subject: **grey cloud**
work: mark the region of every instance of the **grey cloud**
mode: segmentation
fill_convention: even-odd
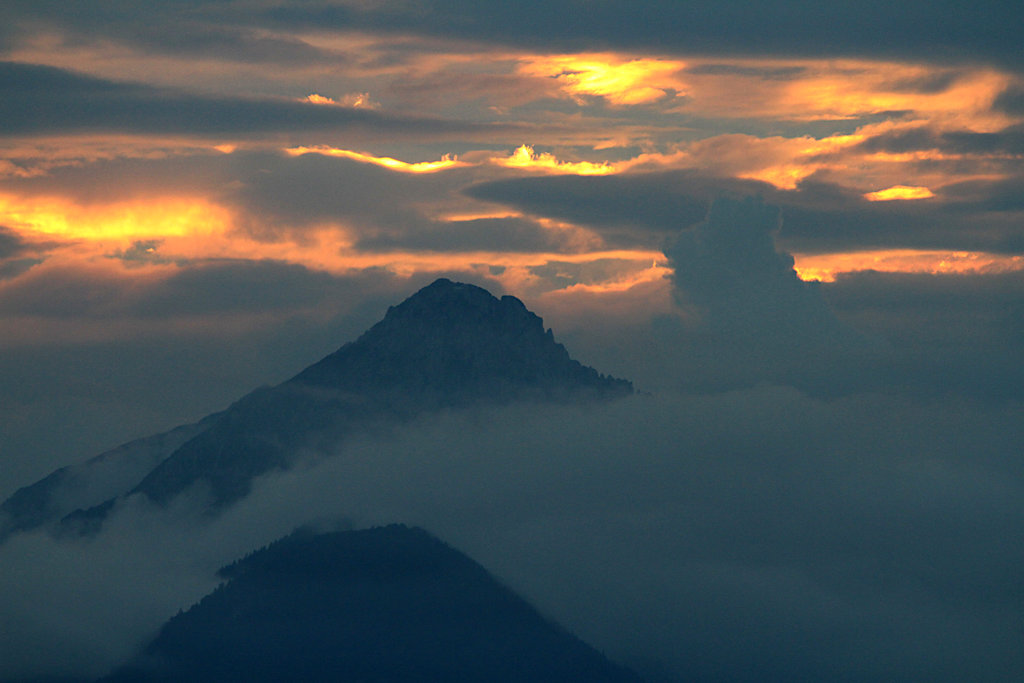
[[[542,278],[547,282],[553,282],[558,288],[567,287],[577,284],[598,284],[615,280],[624,275],[628,275],[636,266],[636,262],[628,259],[603,258],[581,263],[553,260],[541,265],[529,267],[529,272]]]
[[[780,244],[793,251],[820,252],[862,249],[908,248],[962,250],[1014,254],[1024,250],[1024,246],[1019,229],[1020,217],[1016,214],[1012,187],[1019,185],[1019,180],[965,184],[960,187],[961,198],[955,185],[940,189],[937,198],[915,201],[870,202],[851,192],[811,177],[800,184],[796,192],[774,194],[771,200],[783,208],[784,222],[779,238]],[[974,189],[969,197],[965,191],[968,184]]]
[[[417,227],[404,226],[402,230],[374,232],[370,231],[355,244],[358,249],[366,251],[385,251],[410,249],[443,252],[477,251],[512,252],[551,252],[571,253],[578,250],[577,235],[575,231],[545,229],[533,220],[518,218],[501,218],[497,219],[478,219],[454,222],[433,222]]]
[[[967,130],[939,132],[925,127],[886,133],[869,138],[858,146],[868,152],[884,151],[898,153],[923,150],[937,150],[959,154],[1002,154],[1019,155],[1024,153],[1024,125],[1016,124],[995,132],[976,132]]]
[[[703,219],[712,200],[719,195],[757,195],[782,209],[783,221],[777,240],[787,251],[809,253],[849,250],[904,248],[971,250],[1011,253],[1024,251],[1016,210],[1019,182],[1014,175],[1001,182],[984,181],[944,187],[937,198],[923,201],[869,202],[858,193],[810,175],[793,191],[779,190],[765,183],[705,176],[696,170],[667,172],[633,173],[600,177],[562,176],[491,181],[471,186],[465,192],[471,197],[506,204],[531,213],[563,219],[593,228],[612,245],[658,248],[668,236]]]
[[[315,154],[307,154],[292,158],[285,157],[269,158],[242,177],[241,186],[227,192],[226,197],[257,217],[262,217],[272,231],[274,222],[300,227],[328,220],[340,221],[357,230],[362,227],[384,226],[398,230],[404,225],[420,224],[425,220],[415,208],[415,204],[445,196],[457,176],[446,174],[413,175],[393,172],[372,164]],[[254,234],[259,234],[260,226],[256,224],[251,226]]]
[[[996,181],[965,181],[949,185],[943,188],[943,194],[955,202],[950,209],[963,211],[972,209],[1007,214],[1005,219],[1020,224],[1019,212],[1024,211],[1024,177],[1018,175],[1004,178]],[[1024,251],[1024,235],[1007,234],[1007,240],[1011,246],[1008,251]]]
[[[45,253],[56,244],[50,242],[39,242],[27,241],[17,232],[0,224],[0,282],[18,276],[45,261]]]
[[[39,25],[59,28],[77,40],[110,39],[142,48],[172,53],[185,49],[257,62],[268,51],[282,58],[302,60],[310,49],[282,38],[271,41],[259,35],[261,29],[305,30],[312,29],[360,30],[484,41],[489,43],[558,51],[606,49],[649,50],[683,54],[733,54],[789,56],[862,56],[942,62],[983,61],[1020,70],[1023,64],[1018,46],[1019,7],[1015,3],[992,0],[969,6],[950,0],[927,3],[917,0],[896,5],[878,0],[833,2],[826,6],[768,0],[753,3],[731,0],[710,5],[649,0],[579,4],[578,0],[515,3],[424,0],[412,3],[243,3],[186,2],[182,3],[10,2],[5,5],[6,22],[20,29],[19,36]],[[165,25],[168,33],[138,30],[150,25]],[[192,33],[201,39],[175,37]]]
[[[41,26],[60,33],[66,42],[79,44],[97,41],[114,41],[152,53],[209,58],[259,64],[269,62],[301,65],[326,59],[341,60],[341,55],[316,48],[296,38],[270,34],[258,27],[239,25],[237,21],[224,22],[217,2],[178,0],[163,3],[112,1],[77,3],[73,5],[51,0],[32,2],[13,0],[4,7],[9,43],[13,48]]]
[[[714,195],[726,189],[756,191],[766,186],[756,183],[703,177],[693,172],[680,171],[667,173],[633,174],[593,177],[567,175],[539,178],[520,178],[487,182],[471,186],[464,192],[473,198],[502,203],[533,213],[567,220],[594,227],[612,244],[627,246],[659,246],[666,236],[703,219]]]
[[[935,149],[941,145],[941,136],[926,126],[922,126],[908,130],[892,131],[870,137],[857,146],[867,152],[885,151],[899,153],[911,151]]]
[[[719,64],[709,63],[686,67],[685,72],[689,74],[700,75],[732,75],[758,78],[768,80],[792,80],[798,78],[806,72],[806,67],[797,66],[787,67],[755,67],[730,64]]]
[[[980,133],[968,131],[958,132],[950,132],[943,135],[943,139],[951,150],[964,153],[992,153],[1009,154],[1018,156],[1024,153],[1024,125],[1017,124],[997,132],[987,133]]]
[[[780,209],[765,204],[761,199],[749,197],[741,200],[720,198],[713,203],[705,221],[679,234],[665,250],[673,270],[674,293],[689,319],[677,334],[691,343],[689,363],[712,370],[720,382],[731,374],[735,381],[746,383],[769,378],[801,384],[814,375],[817,382],[834,383],[837,374],[828,368],[883,348],[840,322],[827,305],[819,283],[802,281],[796,274],[792,257],[776,250],[775,237],[780,225]]]
[[[1011,114],[1020,114],[1024,113],[1024,86],[1017,85],[1004,90],[996,99],[993,105],[994,109]]]
[[[0,225],[0,259],[6,259],[19,254],[23,252],[25,248],[25,243],[18,233],[4,226]]]
[[[297,65],[324,63],[344,64],[347,60],[346,55],[320,49],[298,39],[278,36],[270,36],[251,29],[211,25],[194,20],[180,21],[177,17],[168,16],[159,24],[141,28],[136,24],[119,34],[117,38],[151,52],[235,61],[254,64]],[[99,27],[104,33],[118,24],[114,23]]]
[[[334,26],[481,39],[536,48],[564,50],[618,48],[706,54],[841,55],[924,59],[942,62],[956,59],[985,60],[1019,69],[1022,65],[1015,31],[1010,28],[1020,19],[1019,8],[1011,3],[992,1],[970,9],[950,0],[938,4],[915,1],[894,6],[880,1],[830,3],[827,7],[771,1],[752,3],[733,0],[712,4],[684,4],[654,0],[581,5],[573,0],[539,3],[424,2],[411,5],[386,4],[378,8],[358,7],[280,5],[263,15],[286,26]]]
[[[929,74],[922,77],[900,80],[886,84],[893,90],[903,92],[909,92],[925,94],[935,94],[944,92],[954,85],[963,74],[954,70],[950,70]]]
[[[2,61],[0,65],[0,117],[6,122],[2,133],[7,136],[114,132],[212,136],[258,134],[293,131],[356,131],[373,136],[399,136],[406,134],[468,132],[478,129],[473,125],[424,118],[396,116],[377,111],[317,105],[283,99],[219,97],[100,79],[50,67]]]

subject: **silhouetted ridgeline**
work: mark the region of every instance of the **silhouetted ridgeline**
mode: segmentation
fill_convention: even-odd
[[[320,534],[297,532],[220,570],[227,582],[190,609],[168,621],[138,661],[103,680],[107,683],[171,681],[299,681],[539,683],[544,682],[638,683],[639,678],[545,618],[476,563],[420,529],[395,525],[367,530]]]

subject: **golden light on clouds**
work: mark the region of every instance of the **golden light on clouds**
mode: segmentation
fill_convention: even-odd
[[[314,154],[352,159],[360,162],[373,164],[395,171],[406,173],[431,173],[459,167],[488,164],[509,168],[550,173],[585,175],[607,175],[617,172],[635,162],[625,162],[614,164],[608,162],[568,161],[561,161],[551,153],[537,153],[532,146],[523,144],[507,156],[483,156],[477,153],[475,162],[463,161],[452,155],[444,155],[441,160],[422,162],[407,162],[390,157],[382,157],[362,152],[325,146],[300,147],[288,148],[284,150],[291,156]]]
[[[674,60],[651,58],[633,58],[612,53],[591,53],[593,54],[541,55],[522,58],[518,68],[520,74],[538,78],[554,79],[562,92],[581,103],[585,97],[600,97],[610,104],[621,106],[651,103],[673,94],[683,94],[687,88],[679,75],[686,62]]]
[[[899,249],[810,255],[794,254],[795,268],[801,279],[831,282],[841,273],[869,270],[884,272],[898,272],[940,274],[989,274],[1024,270],[1024,257],[983,252]]]
[[[934,197],[934,193],[927,187],[898,185],[884,189],[867,193],[862,196],[869,201],[917,200]]]
[[[373,101],[367,91],[360,93],[350,93],[345,95],[340,99],[336,99],[315,93],[308,95],[300,101],[308,102],[312,104],[353,108],[375,109],[379,108],[379,104]]]
[[[811,65],[807,76],[790,81],[779,93],[778,112],[796,120],[845,119],[885,112],[907,112],[911,118],[946,121],[953,125],[980,131],[994,130],[1010,124],[1009,117],[992,109],[992,103],[1011,83],[1010,76],[992,69],[977,69],[948,74],[936,67],[885,62],[839,61],[820,65]],[[943,88],[934,84],[948,79]]]
[[[712,169],[718,174],[766,182],[780,189],[793,190],[801,180],[820,170],[843,170],[847,163],[848,150],[863,140],[863,135],[834,135],[821,138],[806,136],[795,138],[776,136],[764,138],[742,134],[717,136],[688,145],[686,157],[676,155],[675,161],[691,168]]]
[[[512,168],[536,171],[582,175],[607,175],[617,172],[616,166],[607,162],[570,162],[558,160],[554,155],[547,153],[537,153],[531,145],[521,145],[509,157],[493,157],[492,162],[497,165]]]
[[[0,195],[0,223],[21,232],[55,237],[76,241],[80,240],[93,241],[134,239],[149,239],[218,233],[226,230],[231,225],[231,215],[228,210],[204,199],[164,197],[142,200],[83,206],[62,198],[46,197],[23,198],[12,195]]]
[[[324,146],[288,148],[284,151],[293,156],[298,156],[306,154],[318,154],[351,159],[356,161],[373,164],[395,171],[406,173],[432,173],[456,167],[469,165],[448,154],[435,161],[410,163],[389,157],[380,157],[361,152]]]

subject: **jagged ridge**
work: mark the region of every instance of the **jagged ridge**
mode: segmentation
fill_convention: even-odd
[[[291,383],[375,393],[399,390],[419,396],[432,393],[448,404],[475,397],[511,397],[518,392],[554,397],[574,392],[627,393],[633,391],[630,382],[606,377],[570,358],[566,349],[555,341],[551,330],[544,331],[542,318],[529,311],[519,299],[507,295],[498,299],[480,287],[440,278],[402,303],[389,309],[386,317],[360,337],[297,375]]]

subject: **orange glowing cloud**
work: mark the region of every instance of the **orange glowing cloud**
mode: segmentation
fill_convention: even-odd
[[[12,195],[0,195],[0,222],[18,231],[73,240],[101,241],[106,240],[149,239],[223,232],[230,226],[232,217],[229,211],[205,199],[166,197],[89,206],[82,206],[61,198],[51,197],[24,198]]]
[[[339,100],[313,93],[300,100],[308,103],[320,105],[354,108],[375,109],[379,108],[379,104],[373,101],[367,91],[362,93],[350,93],[345,95]]]
[[[864,139],[862,135],[836,135],[818,139],[807,136],[796,138],[775,137],[763,138],[740,134],[714,136],[691,144],[685,148],[685,156],[676,156],[674,161],[677,165],[712,170],[718,174],[767,182],[781,189],[794,189],[801,180],[822,169],[842,170],[845,166],[841,154]]]
[[[934,193],[928,187],[918,187],[912,186],[898,185],[862,195],[869,201],[917,200],[934,197]]]
[[[286,148],[287,153],[293,156],[298,156],[306,154],[318,154],[329,156],[340,157],[377,165],[395,171],[407,173],[431,173],[467,165],[451,155],[447,155],[436,161],[411,163],[388,157],[379,157],[360,152],[324,146],[304,147]]]
[[[684,62],[672,60],[649,58],[630,58],[610,53],[590,54],[533,56],[522,58],[517,70],[522,75],[538,78],[554,79],[565,94],[581,103],[585,97],[600,97],[611,104],[620,106],[646,104],[662,99],[668,95],[686,92],[686,85],[679,79],[679,73],[685,66]]]
[[[560,161],[550,153],[537,153],[530,145],[521,145],[508,157],[495,157],[491,159],[492,163],[503,167],[562,174],[593,175],[606,175],[618,172],[616,166],[607,162],[570,162]]]
[[[684,75],[688,83],[687,101],[678,108],[681,112],[719,118],[771,118],[795,121],[844,120],[886,112],[906,112],[903,118],[944,122],[947,127],[982,131],[996,131],[1014,122],[1011,117],[992,108],[993,102],[1013,80],[1008,74],[989,68],[962,68],[955,70],[930,65],[860,60],[782,60],[716,59],[693,61]]]
[[[808,255],[794,254],[795,268],[801,279],[831,282],[841,273],[869,270],[884,272],[896,272],[942,274],[981,274],[1019,271],[1024,270],[1024,257],[979,252],[903,249]]]
[[[912,84],[926,81],[940,71],[932,67],[891,63],[838,62],[809,77],[791,82],[780,94],[779,106],[789,111],[789,117],[797,120],[842,119],[889,111],[911,111],[915,118],[945,121],[952,125],[979,131],[998,130],[1012,122],[1008,116],[992,110],[992,104],[1012,81],[1008,75],[989,69],[978,69],[961,75],[946,88],[934,91],[925,88],[915,89]]]

